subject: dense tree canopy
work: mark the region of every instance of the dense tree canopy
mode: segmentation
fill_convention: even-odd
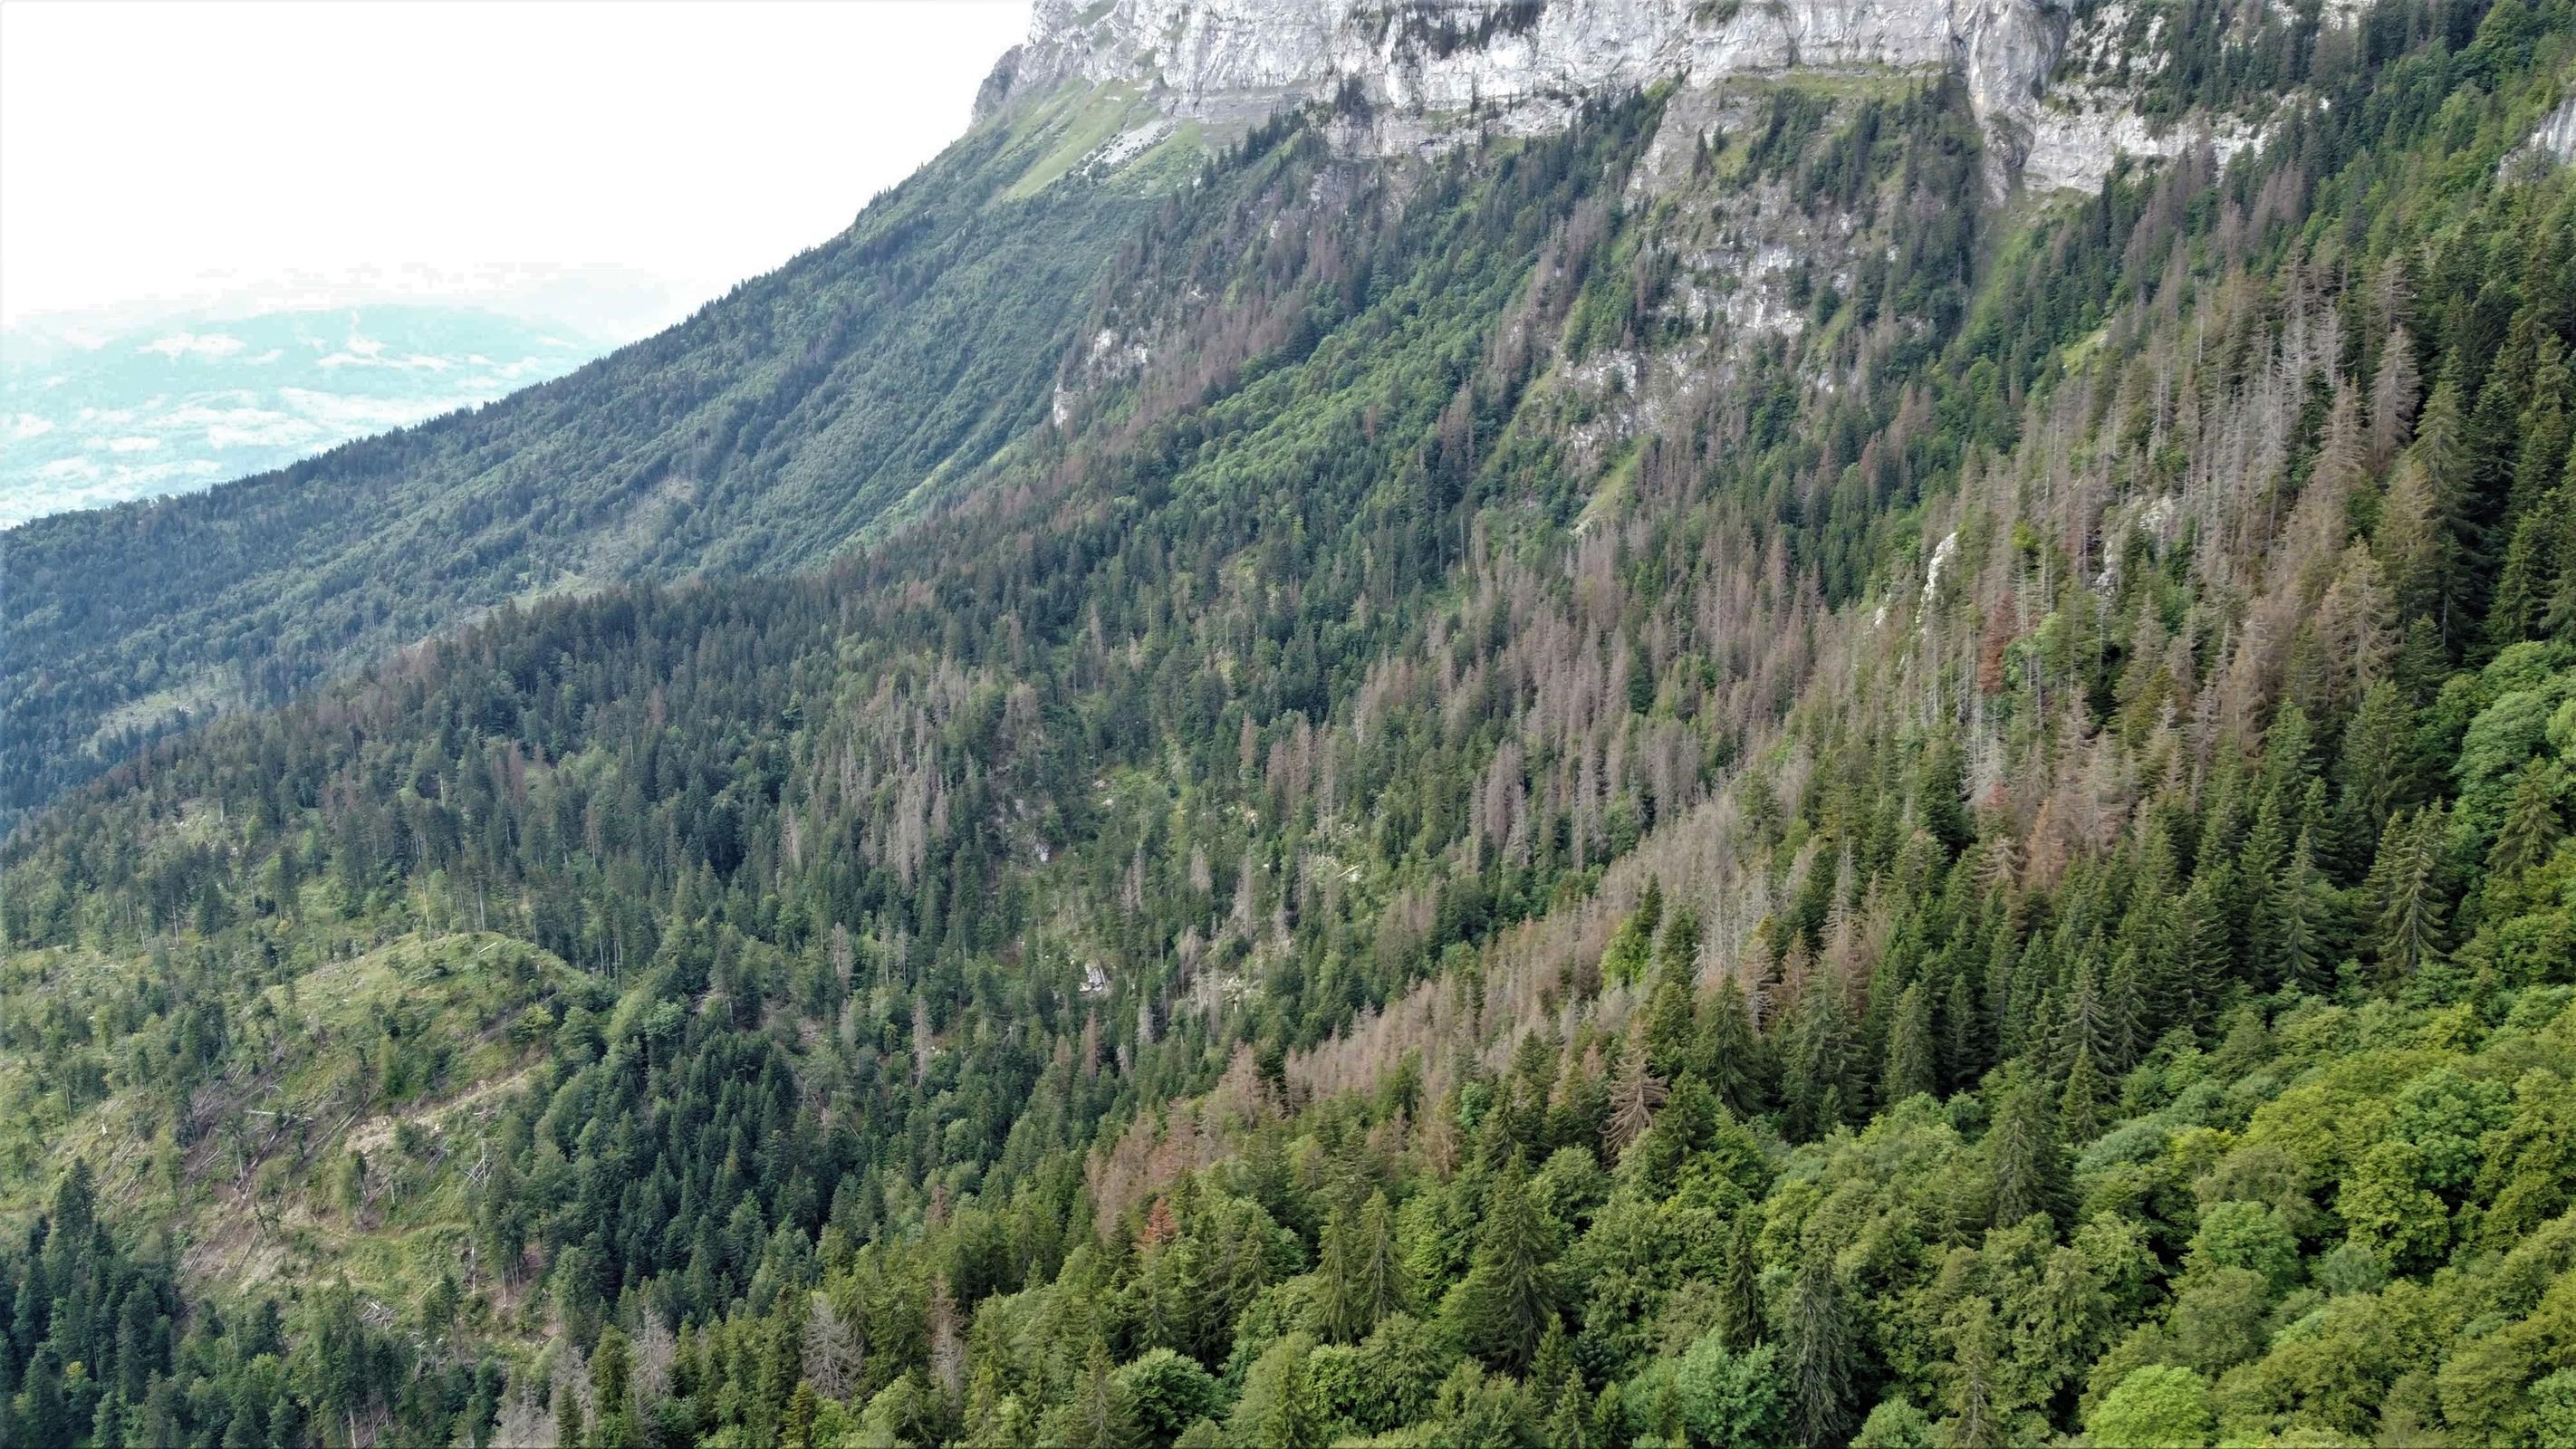
[[[2188,3],[2139,10],[2151,112],[2278,102],[2261,146],[2118,170],[2096,196],[1981,206],[1982,142],[1957,81],[1925,76],[1597,100],[1566,130],[1392,162],[1337,152],[1331,114],[1286,115],[1208,153],[1073,293],[1041,370],[1055,392],[982,480],[824,569],[514,603],[302,699],[151,745],[11,835],[0,880],[0,1392],[10,1444],[1444,1444],[2557,1443],[2576,1433],[2576,861],[2564,827],[2576,746],[2576,183],[2520,150],[2576,59],[2576,15],[2559,5],[2383,3],[2347,25]],[[1794,310],[1732,305],[1700,264],[1767,226],[1804,229],[1814,266],[1731,282]],[[1081,171],[988,202],[1092,214]],[[982,231],[929,202],[904,248]]]

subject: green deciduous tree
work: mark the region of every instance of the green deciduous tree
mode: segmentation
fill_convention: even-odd
[[[2197,1449],[2214,1441],[2216,1424],[2207,1384],[2190,1369],[2177,1366],[2150,1366],[2134,1370],[2109,1391],[2086,1419],[2086,1432],[2093,1443],[2104,1446],[2135,1446],[2139,1449]]]

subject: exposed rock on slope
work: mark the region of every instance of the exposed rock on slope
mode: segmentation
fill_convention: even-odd
[[[987,110],[1068,80],[1145,82],[1173,114],[1212,120],[1244,120],[1285,103],[1337,98],[1350,86],[1374,107],[1422,115],[1492,107],[1507,125],[1542,128],[1570,112],[1583,97],[1673,79],[1698,86],[1736,75],[1803,69],[1959,70],[1974,104],[2008,162],[2017,162],[2067,30],[2066,14],[2046,0],[1914,0],[1893,4],[1822,0],[1747,5],[1731,0],[1497,0],[1442,6],[1385,5],[1361,0],[1114,0],[1079,10],[1072,0],[1038,0],[1029,42],[1008,55],[982,98]]]
[[[2113,3],[2080,18],[2055,0],[1772,0],[1479,0],[1433,5],[1384,4],[1376,0],[1096,0],[1037,0],[1029,41],[1003,58],[978,101],[981,115],[1068,82],[1142,84],[1171,116],[1222,123],[1254,121],[1281,106],[1322,100],[1363,102],[1372,119],[1350,133],[1357,150],[1379,153],[1440,144],[1463,115],[1523,133],[1561,126],[1585,97],[1672,80],[1692,88],[1784,72],[1957,72],[1987,136],[1989,189],[2094,190],[2121,156],[2169,158],[2206,137],[2221,157],[2260,138],[2256,125],[2237,117],[2151,122],[2133,109],[2131,88],[2085,75],[2066,76],[2059,62],[2072,51],[2083,72],[2128,57],[2141,77],[2155,72],[2156,22],[2135,35],[2131,8]]]
[[[2576,91],[2572,91],[2541,124],[2518,154],[2563,165],[2576,164]]]

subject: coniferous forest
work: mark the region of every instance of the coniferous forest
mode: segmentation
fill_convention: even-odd
[[[1354,155],[1347,103],[1161,140],[1138,173],[1086,162],[1132,102],[1073,93],[991,118],[841,238],[666,335],[529,396],[223,490],[12,533],[10,805],[0,895],[0,1444],[15,1446],[1460,1446],[2553,1445],[2576,1443],[2576,176],[2530,139],[2576,83],[2570,0],[2384,0],[2361,11],[2154,0],[2117,25],[2146,115],[2264,113],[2261,143],[2118,164],[2092,193],[1997,191],[1964,83],[1944,74],[1791,76],[1591,98],[1561,129],[1488,128],[1428,154]],[[237,670],[224,706],[135,724],[144,661]]]

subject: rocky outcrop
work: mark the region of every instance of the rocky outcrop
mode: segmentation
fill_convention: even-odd
[[[2031,191],[2097,192],[2120,158],[2169,159],[2204,143],[2222,166],[2238,149],[2261,144],[2262,127],[2243,116],[2197,114],[2178,120],[2151,121],[2137,109],[2138,88],[2161,74],[2168,60],[2162,45],[2164,16],[2137,13],[2126,0],[2109,0],[2073,24],[2046,92],[2032,110],[2028,149],[2018,158],[2018,183]],[[2338,0],[2324,11],[2336,24],[2349,18],[2350,3]]]
[[[1368,0],[1036,0],[1029,42],[1007,55],[978,101],[981,114],[1070,80],[1140,84],[1174,117],[1243,122],[1290,103],[1350,98],[1401,116],[1430,117],[1475,110],[1514,129],[1544,126],[1568,114],[1583,98],[1670,79],[1701,86],[1737,75],[1806,70],[1957,71],[2007,165],[2026,155],[2040,98],[2068,26],[2057,0],[1472,0],[1407,4]]]
[[[2031,139],[2017,179],[2030,191],[2070,190],[2088,193],[2098,191],[2120,158],[2169,159],[2205,142],[2217,163],[2223,165],[2240,149],[2261,144],[2261,130],[2237,117],[2198,118],[2196,124],[2155,126],[2128,106],[2126,96],[2070,86],[2049,96],[2036,112]]]
[[[2530,166],[2543,169],[2558,165],[2576,165],[2576,83],[2571,83],[2571,92],[2542,122],[2533,134],[2505,163],[2507,167]]]

